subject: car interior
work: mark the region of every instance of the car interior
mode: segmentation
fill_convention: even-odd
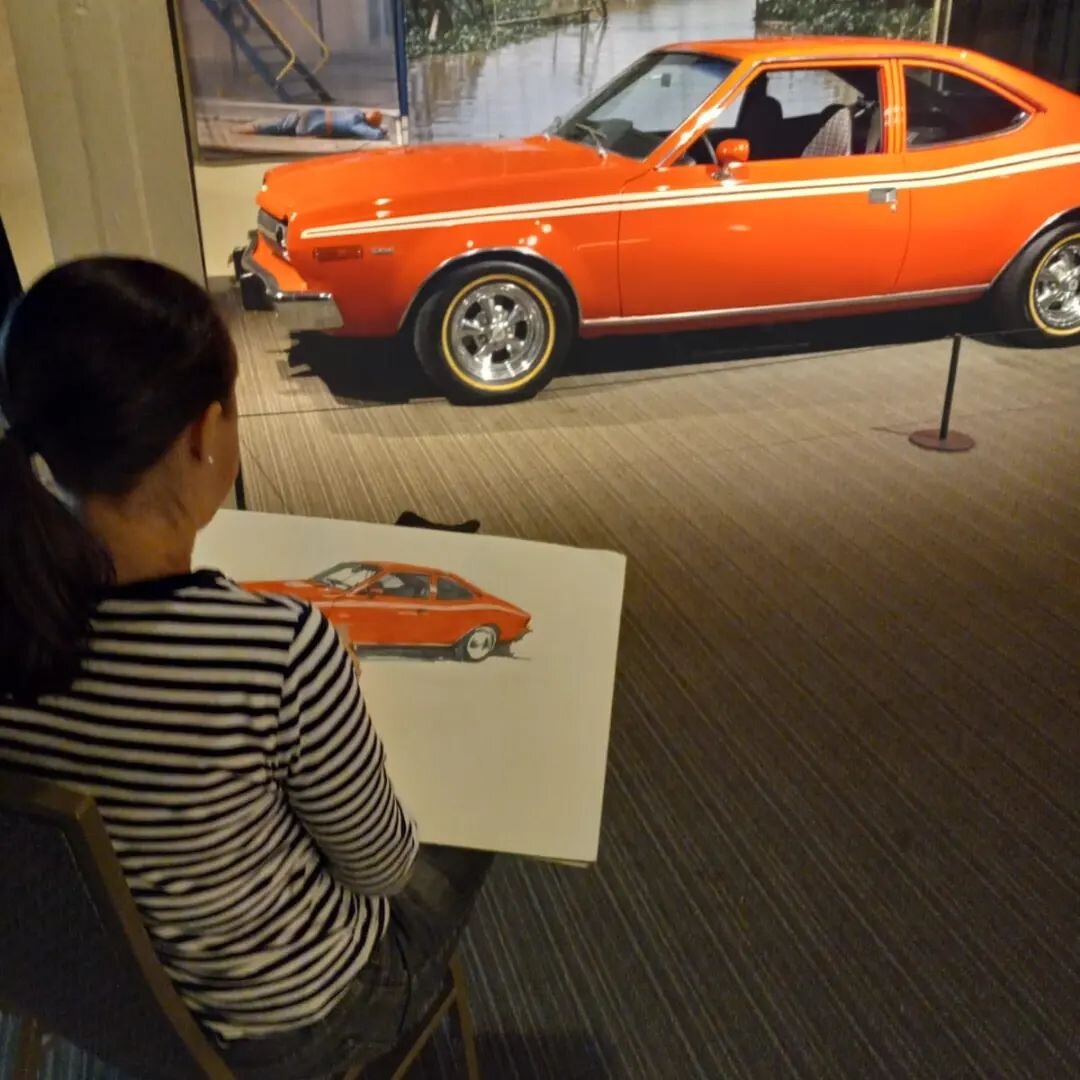
[[[907,146],[914,148],[979,137],[1010,129],[1027,118],[1028,113],[1011,101],[977,83],[953,74],[926,68],[907,67],[905,71],[907,126]]]
[[[387,574],[374,583],[378,593],[388,596],[413,599],[427,599],[429,594],[429,580],[426,575],[407,573]]]
[[[746,139],[750,146],[750,161],[879,153],[882,149],[882,120],[879,69],[840,67],[764,73],[754,79],[738,101],[724,110],[721,117],[734,118],[734,123],[712,128],[690,148],[678,164],[709,164],[716,161],[715,148],[726,139]],[[801,85],[814,93],[803,100],[787,91],[787,112],[779,96],[773,94],[772,80],[777,76],[804,76]],[[809,108],[824,96],[842,97],[817,108]]]

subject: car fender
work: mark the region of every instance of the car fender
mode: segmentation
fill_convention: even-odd
[[[991,283],[991,288],[995,287],[1002,277],[1037,237],[1051,229],[1068,222],[1080,223],[1080,205],[1070,209],[1058,212],[1052,215],[1030,233],[1024,241],[1011,255],[994,277]]]
[[[399,329],[404,329],[411,321],[424,301],[437,289],[439,280],[449,272],[474,262],[489,260],[515,262],[533,268],[551,279],[566,292],[573,312],[575,332],[580,325],[582,314],[582,305],[577,285],[571,276],[556,259],[533,248],[507,245],[471,249],[447,257],[425,276],[414,291],[399,321]]]

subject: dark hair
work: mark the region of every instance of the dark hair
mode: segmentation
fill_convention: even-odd
[[[60,488],[76,497],[126,494],[213,402],[230,402],[237,361],[229,333],[206,291],[179,273],[146,260],[103,257],[72,261],[48,272],[14,305],[0,334],[0,408],[9,428],[0,441],[0,694],[24,699],[66,689],[77,672],[93,609],[115,573],[108,553],[71,510],[42,483],[34,468],[34,455],[40,455]]]

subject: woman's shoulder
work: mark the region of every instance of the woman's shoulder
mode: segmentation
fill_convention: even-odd
[[[259,583],[240,583],[215,569],[203,569],[187,574],[109,588],[98,607],[98,616],[174,616],[192,620],[202,618],[218,622],[234,619],[240,622],[265,621],[297,625],[316,614],[311,604],[288,593],[260,588]]]

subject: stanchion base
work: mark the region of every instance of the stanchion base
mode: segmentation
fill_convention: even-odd
[[[909,436],[909,441],[916,446],[923,449],[948,452],[961,452],[971,450],[975,445],[975,440],[968,435],[958,432],[949,432],[943,440],[940,435],[940,431],[936,429],[916,431]]]

